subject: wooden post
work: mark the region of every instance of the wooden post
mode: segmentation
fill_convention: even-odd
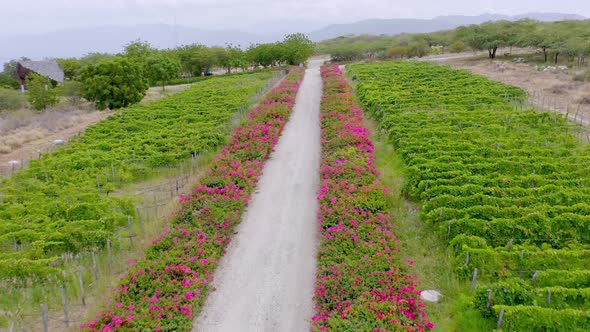
[[[13,233],[13,240],[14,250],[15,252],[18,251],[18,246],[16,238],[16,237]]]
[[[535,287],[536,285],[536,280],[538,276],[538,274],[541,272],[538,270],[536,270],[533,275],[532,278],[532,283]]]
[[[131,222],[131,216],[128,216],[128,224],[129,238],[130,244],[132,247],[134,246],[133,241],[132,225]]]
[[[107,248],[109,264],[109,270],[112,271],[112,253],[111,240],[109,239],[107,239]]]
[[[472,282],[471,286],[470,295],[473,295],[475,289],[477,278],[477,274],[478,270],[479,269],[475,268],[473,273]]]
[[[80,282],[81,292],[81,297],[82,305],[85,305],[85,292],[84,287],[83,274],[82,267],[78,265],[79,284]]]
[[[144,231],[144,226],[142,218],[140,211],[140,209],[138,208],[136,208],[136,211],[140,225],[140,227],[143,234]]]
[[[546,301],[546,302],[549,306],[551,302],[551,290],[549,287]]]
[[[488,294],[487,307],[489,308],[491,307],[492,297],[492,291],[491,289],[487,289]]]
[[[448,226],[447,238],[450,239],[451,231],[451,225],[452,221],[450,220],[449,219]]]
[[[48,320],[47,313],[46,309],[45,304],[41,304],[42,318],[43,320],[44,332],[48,332]]]
[[[505,310],[503,307],[500,311],[498,320],[497,325],[497,329],[501,329],[503,320],[503,318]]]
[[[93,268],[93,270],[95,278],[95,282],[98,283],[98,271],[96,257],[96,252],[94,249],[92,252]]]
[[[66,326],[69,326],[69,318],[67,306],[67,299],[64,287],[62,286],[60,286],[60,290],[62,298],[62,305],[63,307],[65,320]]]
[[[508,249],[506,249],[510,252],[512,248],[513,244],[513,240],[514,240],[512,237],[509,241],[508,245]]]
[[[469,263],[470,258],[470,254],[469,250],[466,254],[466,259],[464,264],[466,267]]]
[[[154,191],[154,200],[155,218],[157,221],[158,217],[158,206],[157,195]]]
[[[112,182],[115,182],[116,176],[116,174],[115,169],[113,164],[111,164],[112,178]]]

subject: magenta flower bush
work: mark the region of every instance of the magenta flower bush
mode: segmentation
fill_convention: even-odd
[[[416,275],[411,273],[412,261],[402,259],[397,252],[398,241],[393,233],[395,228],[391,216],[386,213],[389,206],[387,189],[381,184],[378,171],[374,163],[373,148],[367,128],[362,125],[363,112],[355,106],[351,89],[337,66],[328,66],[321,69],[324,86],[324,93],[321,104],[322,148],[321,177],[321,186],[318,196],[320,207],[318,215],[321,235],[315,291],[316,313],[312,320],[312,329],[316,331],[424,331],[434,327],[423,310]]]
[[[218,261],[227,247],[263,169],[263,163],[268,159],[291,112],[303,73],[302,69],[292,69],[286,78],[264,98],[258,107],[251,111],[245,124],[234,131],[229,142],[214,160],[209,171],[192,193],[180,197],[181,208],[172,216],[169,229],[154,240],[146,252],[121,280],[112,301],[97,319],[81,326],[84,330],[95,331],[128,330],[139,331],[185,331],[191,329],[193,319],[202,307]]]

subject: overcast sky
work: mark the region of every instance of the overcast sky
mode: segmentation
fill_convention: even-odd
[[[297,30],[307,32],[330,23],[345,23],[368,18],[429,18],[440,15],[476,15],[484,13],[519,14],[530,12],[549,12],[574,13],[590,17],[590,0],[495,0],[491,1],[473,0],[328,0],[0,0],[0,7],[2,11],[0,22],[0,33],[8,34],[52,31],[75,27],[103,25],[116,25],[156,23],[175,24],[208,29],[235,29],[251,32],[274,27],[280,31]]]

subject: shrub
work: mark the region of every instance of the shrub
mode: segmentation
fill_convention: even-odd
[[[140,65],[122,57],[118,57],[113,60],[101,62],[95,65],[85,67],[81,70],[80,75],[81,80],[84,91],[84,96],[87,100],[95,102],[98,109],[102,110],[106,108],[115,109],[129,106],[142,100],[148,88],[147,80],[144,78],[143,71]]]
[[[13,89],[17,89],[21,86],[20,85],[17,80],[8,74],[4,73],[0,73],[0,87],[2,88]]]
[[[460,41],[457,41],[449,46],[449,51],[452,53],[458,53],[462,52],[466,50],[466,47],[464,43]]]
[[[57,91],[52,87],[52,83],[50,79],[46,77],[33,73],[27,75],[26,84],[28,92],[28,97],[29,101],[33,107],[37,110],[42,110],[46,108],[57,104],[59,100],[57,95]]]
[[[17,90],[6,89],[0,87],[0,110],[14,110],[22,108],[26,106],[26,95]]]

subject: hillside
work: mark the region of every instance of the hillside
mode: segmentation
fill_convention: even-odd
[[[425,33],[451,29],[464,25],[479,24],[488,21],[511,20],[515,20],[527,18],[545,22],[564,20],[576,20],[585,19],[585,17],[573,14],[551,13],[529,13],[526,14],[511,16],[496,14],[485,14],[477,16],[462,16],[458,15],[450,16],[439,16],[432,19],[371,19],[345,24],[334,24],[312,32],[309,35],[312,40],[319,41],[341,36],[369,34],[372,35],[394,35],[402,33]]]

